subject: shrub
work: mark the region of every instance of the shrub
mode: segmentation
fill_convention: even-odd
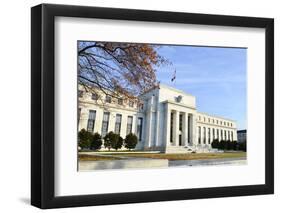
[[[137,144],[138,140],[137,136],[135,134],[131,133],[127,135],[124,142],[125,147],[130,150],[135,148]]]
[[[111,142],[110,142],[108,137],[105,136],[104,139],[104,147],[108,149],[109,151],[111,148]]]
[[[102,144],[102,138],[100,134],[98,133],[94,133],[92,138],[91,145],[91,149],[98,150],[101,148]]]
[[[237,141],[233,141],[232,144],[233,142],[233,150],[237,150],[238,146],[237,148]]]
[[[222,140],[218,143],[218,149],[224,150],[225,146],[225,142],[226,141]]]
[[[238,149],[242,151],[246,151],[245,152],[247,151],[246,142],[245,140],[244,142],[240,143],[238,143]]]
[[[78,134],[78,145],[83,149],[85,149],[90,148],[92,139],[93,137],[92,133],[89,132],[84,129],[81,129]]]
[[[124,139],[120,136],[117,134],[118,138],[118,139],[113,141],[112,146],[113,149],[117,150],[121,148],[122,148]]]
[[[215,139],[212,144],[212,148],[217,148],[223,150],[235,150],[239,149],[237,142],[238,141],[234,141],[226,140],[228,141],[224,140],[221,140],[221,141],[217,143],[216,144]],[[213,147],[216,146],[218,147]]]
[[[214,148],[218,148],[219,144],[219,143],[218,139],[214,139],[211,145],[213,149]]]
[[[114,133],[114,131],[113,133],[112,131],[108,133],[104,138],[104,146],[110,150],[112,148],[116,150],[122,147],[123,143],[123,137],[122,140],[121,140],[119,135]]]
[[[234,147],[233,146],[234,144],[229,140],[227,140],[226,143],[227,147],[225,148],[228,150],[233,150]]]

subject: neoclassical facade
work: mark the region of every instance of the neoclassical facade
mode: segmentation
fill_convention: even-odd
[[[189,149],[200,151],[207,151],[211,149],[211,144],[214,139],[236,141],[237,139],[237,131],[235,121],[229,119],[198,112],[196,108],[196,99],[195,97],[180,90],[161,84],[160,85],[148,91],[137,99],[133,100],[114,98],[108,95],[100,94],[99,98],[94,94],[87,92],[79,85],[78,120],[78,130],[85,129],[91,132],[98,132],[103,136],[110,131],[120,134],[123,138],[131,132],[137,135],[139,141],[136,148],[142,150],[156,150],[168,153],[176,153],[185,152]]]

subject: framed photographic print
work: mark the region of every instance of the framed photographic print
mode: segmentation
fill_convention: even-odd
[[[43,4],[31,8],[31,59],[32,133],[31,148],[31,204],[40,208],[52,208],[190,199],[269,194],[274,193],[274,20],[269,18],[244,17],[201,14],[75,6]]]

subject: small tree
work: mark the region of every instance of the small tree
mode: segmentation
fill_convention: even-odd
[[[109,151],[111,148],[111,144],[109,140],[110,139],[105,136],[104,139],[104,147],[108,149]]]
[[[117,149],[122,147],[122,143],[120,147],[119,136],[120,135],[113,133],[115,132],[110,131],[112,132],[107,133],[105,137],[104,138],[104,146],[110,150],[112,148],[116,150],[117,150]]]
[[[90,148],[92,139],[93,137],[92,133],[89,132],[84,129],[81,129],[78,134],[78,145],[83,149]]]
[[[114,140],[112,142],[112,148],[116,150],[120,149],[120,147],[121,149],[123,145],[123,141],[124,141],[122,137],[120,135],[116,134],[115,133]]]
[[[91,149],[98,150],[101,148],[102,142],[102,138],[100,134],[98,133],[94,133],[92,138],[91,145]]]
[[[124,144],[126,148],[130,150],[135,148],[137,144],[138,140],[137,136],[135,134],[131,133],[126,136]]]

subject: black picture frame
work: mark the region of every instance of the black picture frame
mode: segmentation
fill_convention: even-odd
[[[42,209],[54,208],[99,205],[133,203],[163,201],[205,198],[213,198],[235,196],[257,195],[274,193],[274,20],[270,18],[263,18],[217,15],[171,12],[107,8],[97,7],[74,6],[46,4],[42,4],[31,8],[31,204]],[[154,22],[230,26],[258,28],[264,28],[266,33],[265,64],[265,90],[266,97],[265,116],[265,184],[260,185],[230,186],[210,188],[185,189],[121,193],[69,196],[63,196],[57,197],[54,195],[55,183],[54,157],[55,108],[54,61],[55,57],[54,36],[54,21],[57,16],[69,17],[94,18]]]

